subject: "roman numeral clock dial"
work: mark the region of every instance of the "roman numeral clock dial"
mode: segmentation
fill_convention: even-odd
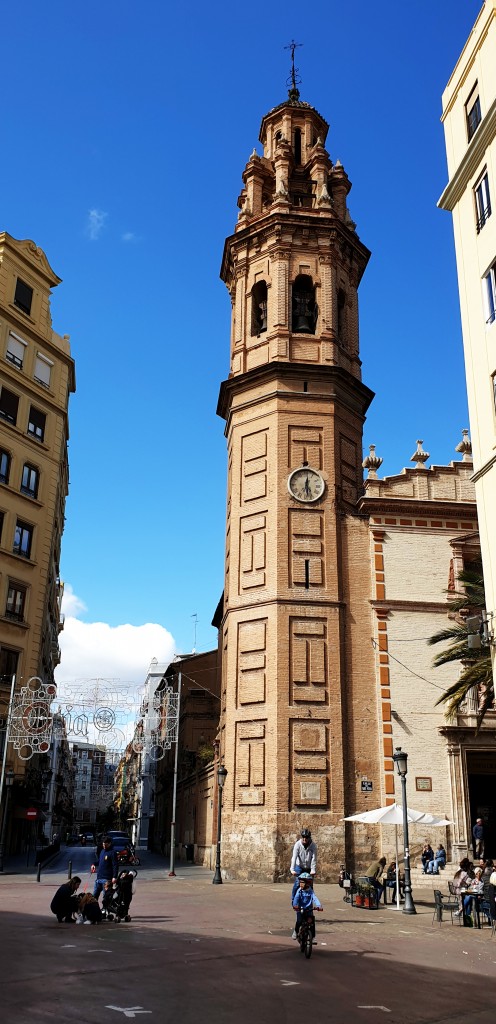
[[[325,484],[321,475],[317,470],[304,466],[295,470],[289,475],[288,482],[288,490],[291,496],[298,501],[304,503],[310,503],[318,501],[324,495]]]

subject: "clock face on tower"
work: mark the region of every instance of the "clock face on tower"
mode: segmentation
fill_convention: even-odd
[[[292,497],[301,502],[308,503],[314,502],[320,499],[323,495],[325,487],[324,481],[321,475],[317,470],[305,466],[293,471],[288,478],[288,490]]]

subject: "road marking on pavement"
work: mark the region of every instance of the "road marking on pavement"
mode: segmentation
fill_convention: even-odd
[[[390,1013],[391,1011],[390,1009],[384,1006],[380,1005],[363,1005],[357,1004],[357,1008],[368,1009],[378,1009],[383,1011],[384,1012]]]
[[[408,935],[412,933],[410,931],[400,930],[399,931],[400,934],[404,934]]]
[[[114,951],[106,949],[98,948],[97,948],[95,949],[90,949],[86,951],[89,953],[93,952],[104,953],[111,953]]]
[[[106,1008],[112,1009],[118,1012],[122,1012],[126,1017],[134,1017],[138,1014],[146,1013],[150,1013],[153,1011],[146,1010],[138,1006],[131,1007],[127,1008],[122,1008],[117,1006],[111,1005],[107,1005]]]
[[[60,948],[76,948],[75,944],[65,944],[67,945],[64,945]]]
[[[301,983],[294,981],[281,979],[281,984],[285,986],[291,986],[298,985]]]

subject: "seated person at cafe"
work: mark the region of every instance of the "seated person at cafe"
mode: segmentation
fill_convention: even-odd
[[[475,876],[472,862],[466,857],[460,861],[459,870],[454,874],[453,882],[456,892],[460,898],[460,909],[455,913],[458,917],[463,911],[463,903],[461,897],[461,889],[467,889],[471,882],[474,880]]]
[[[386,858],[382,857],[377,861],[371,863],[366,872],[366,876],[371,884],[376,888],[378,901],[379,902],[384,891],[384,887],[380,879],[384,873],[384,871],[386,864]]]
[[[387,869],[385,887],[394,889],[393,896],[393,902],[396,898],[396,864],[393,860]],[[404,890],[404,876],[399,871],[399,895],[401,900],[403,898]]]
[[[429,863],[434,860],[435,855],[433,850],[428,840],[426,840],[421,853],[422,866],[422,870],[423,874],[426,874]]]
[[[468,891],[463,897],[463,909],[464,917],[470,917],[473,910],[473,896],[482,896],[484,889],[484,884],[482,880],[482,868],[476,867],[474,874],[475,877],[468,882],[466,887]]]

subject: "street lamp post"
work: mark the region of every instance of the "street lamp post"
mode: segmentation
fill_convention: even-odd
[[[2,825],[0,837],[0,872],[3,872],[4,868],[4,853],[6,830],[7,826],[9,802],[11,789],[14,782],[14,772],[10,769],[5,773],[4,782],[6,793],[5,805],[3,811]]]
[[[226,768],[222,765],[220,765],[217,772],[218,788],[217,824],[216,864],[213,880],[213,884],[222,884],[221,867],[221,831],[222,809],[222,798],[225,781],[228,773]]]
[[[408,755],[406,752],[402,751],[401,747],[396,747],[393,757],[398,773],[401,777],[402,791],[403,821],[404,857],[404,872],[405,876],[403,913],[408,914],[417,914],[412,895],[410,865],[408,822],[406,786],[407,765]]]

